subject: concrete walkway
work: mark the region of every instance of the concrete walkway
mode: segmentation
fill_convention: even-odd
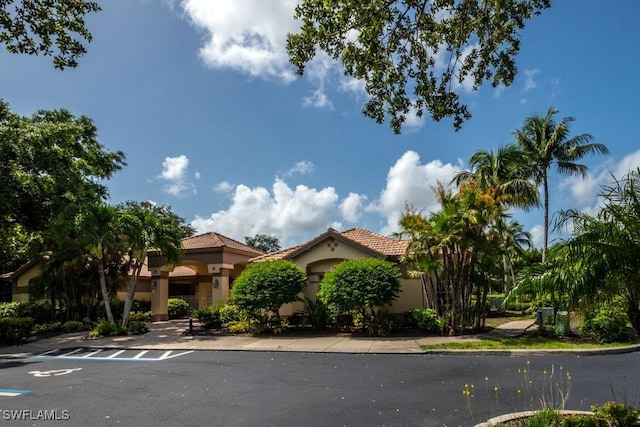
[[[0,347],[0,357],[38,354],[54,349],[85,348],[108,348],[146,350],[194,350],[290,352],[363,353],[387,353],[410,354],[430,353],[435,354],[539,354],[572,353],[583,355],[610,353],[621,353],[640,350],[640,345],[632,345],[619,348],[560,350],[421,350],[421,345],[436,344],[452,342],[468,342],[521,336],[529,329],[536,326],[533,319],[515,321],[506,323],[485,334],[448,337],[440,336],[418,337],[381,337],[345,334],[333,334],[313,336],[262,336],[240,335],[236,336],[218,335],[188,335],[189,321],[185,319],[150,323],[148,333],[135,336],[105,337],[90,339],[87,332],[72,333],[31,341],[18,346]]]
[[[84,347],[89,348],[149,349],[164,350],[216,350],[314,352],[357,353],[424,353],[420,345],[462,341],[475,341],[522,335],[526,330],[534,325],[534,320],[526,320],[510,322],[500,326],[487,334],[450,337],[379,337],[362,335],[336,334],[313,336],[260,336],[240,335],[236,336],[216,335],[188,335],[189,324],[188,320],[173,320],[164,322],[156,322],[149,324],[149,332],[142,335],[89,339],[86,332],[65,334],[31,341],[21,345],[0,348],[0,355],[17,354],[37,354],[53,349]]]

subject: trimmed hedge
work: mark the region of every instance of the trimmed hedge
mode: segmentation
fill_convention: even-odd
[[[27,340],[31,334],[34,322],[32,318],[28,317],[15,318],[7,317],[5,318],[0,318],[0,345],[11,345],[18,344]]]

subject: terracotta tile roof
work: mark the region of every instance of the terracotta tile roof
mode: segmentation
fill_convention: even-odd
[[[331,228],[326,232],[308,242],[251,259],[250,262],[261,261],[276,259],[286,259],[291,255],[307,247],[310,247],[322,240],[324,235],[337,235],[345,239],[385,256],[393,257],[402,255],[406,253],[410,245],[410,240],[406,239],[399,240],[387,237],[359,228],[353,228],[339,233]]]
[[[169,277],[184,277],[195,276],[197,275],[196,271],[191,268],[184,266],[175,266],[173,271],[169,272]],[[146,262],[142,267],[140,277],[151,278],[152,276],[151,272],[148,268]]]
[[[294,252],[303,246],[303,244],[292,246],[292,247],[273,252],[251,259],[250,262],[259,261],[273,260],[278,259],[284,259],[290,254]]]
[[[406,253],[410,245],[410,240],[406,239],[395,239],[384,236],[359,228],[353,228],[340,233],[342,236],[358,243],[375,251],[388,256],[399,256]]]
[[[227,248],[239,250],[252,253],[256,255],[262,255],[263,252],[230,238],[214,232],[207,233],[185,238],[182,242],[182,246],[184,250],[202,249],[226,247]]]

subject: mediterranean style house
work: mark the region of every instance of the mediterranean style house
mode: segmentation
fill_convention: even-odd
[[[354,228],[341,232],[330,229],[306,243],[288,248],[280,251],[263,255],[251,260],[251,262],[258,262],[271,259],[282,259],[291,260],[306,272],[308,280],[308,284],[302,297],[315,300],[321,282],[325,273],[344,260],[367,258],[378,258],[394,262],[399,266],[403,276],[399,298],[388,308],[390,313],[403,313],[412,308],[422,308],[424,303],[422,281],[418,279],[412,279],[408,277],[406,267],[401,263],[401,258],[410,248],[410,240],[406,239],[399,240],[390,238],[359,228]],[[304,308],[304,303],[300,301],[286,305],[280,309],[280,315],[290,315]]]
[[[188,302],[194,308],[201,308],[216,302],[227,301],[234,281],[249,263],[277,259],[291,260],[307,273],[308,285],[300,298],[315,299],[323,275],[344,260],[376,257],[393,262],[399,266],[403,276],[399,298],[388,308],[390,313],[402,313],[411,308],[422,308],[424,304],[424,294],[421,280],[408,277],[406,268],[400,259],[409,249],[411,240],[390,238],[359,228],[354,228],[340,232],[331,228],[306,243],[267,254],[220,234],[212,232],[185,238],[182,243],[184,253],[182,263],[177,266],[168,265],[164,257],[151,251],[137,283],[134,299],[151,301],[152,321],[168,320],[167,299],[180,298]],[[28,282],[40,275],[39,262],[33,261],[8,276],[12,284],[12,301],[29,301]],[[290,315],[304,308],[304,302],[296,302],[282,306],[281,315]],[[118,299],[125,299],[125,290],[118,292]]]

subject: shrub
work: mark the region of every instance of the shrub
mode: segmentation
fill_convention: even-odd
[[[140,335],[145,333],[149,330],[148,329],[144,322],[138,321],[133,321],[130,319],[127,329],[130,334],[135,335]]]
[[[290,260],[271,260],[249,264],[235,282],[231,294],[231,302],[248,311],[265,310],[270,312],[279,318],[279,310],[282,305],[298,300],[298,294],[303,291],[306,285],[306,276],[302,269]]]
[[[370,335],[387,336],[397,329],[397,320],[386,310],[380,309],[367,316],[364,319],[364,328]]]
[[[16,318],[24,318],[28,317],[32,318],[35,323],[47,323],[51,318],[50,310],[47,305],[43,303],[21,302],[9,302],[5,303],[0,303],[0,318],[5,318],[9,317]]]
[[[375,258],[348,260],[341,263],[336,266],[324,276],[318,296],[327,306],[334,310],[341,311],[356,311],[363,312],[368,308],[373,312],[373,308],[392,303],[399,295],[401,274],[396,265],[390,262]]]
[[[242,315],[242,311],[237,305],[233,304],[225,304],[220,310],[220,319],[224,325],[234,321],[240,320]]]
[[[615,427],[640,426],[640,410],[627,405],[615,402],[608,402],[599,407],[594,406],[590,409],[594,412],[596,419],[604,421],[604,425]]]
[[[196,310],[194,313],[194,317],[200,321],[203,327],[207,329],[216,328],[220,328],[223,324],[221,312],[225,304],[221,303],[217,303],[201,309]]]
[[[131,311],[134,312],[151,312],[151,301],[137,300],[132,301],[132,306]]]
[[[418,328],[428,333],[439,333],[442,329],[442,320],[438,316],[435,310],[426,308],[428,309],[412,309],[406,312],[405,315],[407,322],[410,326]]]
[[[119,324],[110,322],[107,320],[101,320],[98,324],[90,333],[90,337],[107,336],[114,336],[121,335],[127,332],[127,329]]]
[[[167,303],[168,309],[168,313],[169,319],[174,319],[186,317],[190,314],[192,309],[189,304],[185,301],[179,298],[169,298]]]
[[[9,345],[18,344],[28,339],[31,334],[33,327],[33,319],[28,317],[16,318],[7,317],[5,318],[0,318],[0,345]]]
[[[585,322],[579,326],[579,331],[585,336],[599,343],[613,342],[622,340],[627,326],[628,317],[621,304],[616,303],[616,301],[612,301],[597,308]]]
[[[259,319],[252,316],[245,312],[243,312],[239,317],[239,319],[233,321],[228,324],[228,328],[230,333],[246,334],[247,333],[258,334],[264,332],[264,327],[262,323]]]
[[[39,334],[49,334],[62,332],[62,322],[49,322],[51,323],[36,324],[33,328],[34,333]]]
[[[316,330],[326,329],[330,322],[330,312],[327,306],[320,299],[312,300],[308,298],[305,298],[305,307],[302,313],[301,327],[309,326]]]
[[[85,330],[85,325],[83,322],[77,321],[68,321],[61,325],[61,330],[66,333],[76,332],[80,331]]]
[[[139,311],[132,311],[129,316],[129,321],[132,322],[149,322],[153,313],[150,311],[143,312]]]

